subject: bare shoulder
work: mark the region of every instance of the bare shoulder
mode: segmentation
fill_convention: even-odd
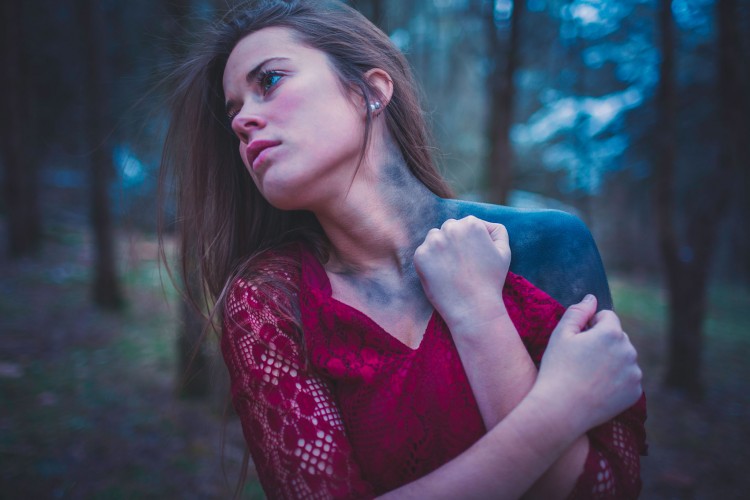
[[[488,204],[455,200],[445,200],[449,206],[448,213],[457,218],[472,215],[487,221],[504,224],[508,230],[512,254],[511,271],[524,277],[553,297],[566,307],[578,301],[588,292],[597,296],[600,309],[612,309],[612,301],[606,276],[598,250],[589,229],[577,216],[557,210],[527,210]]]
[[[456,217],[464,217],[470,215],[493,222],[501,223],[518,233],[516,237],[533,238],[565,238],[590,237],[590,233],[584,223],[575,215],[558,210],[538,210],[522,209],[505,206],[459,200],[445,200],[453,206],[453,213],[457,213]]]

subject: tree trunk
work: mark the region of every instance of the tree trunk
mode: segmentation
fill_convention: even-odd
[[[386,24],[386,15],[387,9],[386,0],[350,0],[350,5],[364,15],[374,24],[387,33]]]
[[[386,4],[385,0],[371,0],[372,6],[372,22],[382,30],[387,33],[386,20]]]
[[[690,302],[701,290],[692,290],[684,263],[687,259],[680,259],[680,248],[673,215],[674,193],[674,174],[676,158],[676,128],[677,98],[674,72],[675,50],[672,10],[672,0],[660,0],[659,19],[662,58],[660,69],[660,79],[656,99],[658,110],[658,155],[655,172],[656,177],[655,204],[660,247],[665,268],[668,293],[669,317],[668,321],[669,353],[666,383],[670,386],[684,389],[693,394],[700,393],[700,324],[702,320],[697,308],[691,306]],[[694,317],[688,322],[688,314]]]
[[[488,161],[486,169],[488,180],[488,201],[499,204],[505,204],[510,190],[514,157],[510,137],[514,108],[515,88],[514,77],[518,64],[520,48],[520,27],[526,0],[514,0],[510,31],[505,60],[505,66],[501,65],[503,51],[494,14],[494,2],[486,2],[484,15],[488,40],[488,50],[491,68],[488,81],[490,108],[487,131],[487,140],[489,147]]]
[[[742,119],[733,106],[736,102],[731,99],[741,91],[731,60],[733,23],[732,6],[735,0],[720,0],[718,5],[719,13],[719,59],[718,102],[720,110],[721,143],[717,167],[701,183],[700,196],[690,196],[685,212],[685,238],[678,236],[674,214],[674,186],[677,141],[676,136],[677,96],[674,73],[675,47],[671,0],[661,0],[659,15],[661,34],[662,59],[657,101],[659,113],[659,155],[656,165],[656,213],[660,245],[665,267],[669,304],[669,357],[665,382],[668,386],[682,390],[695,397],[701,396],[701,357],[703,346],[703,327],[706,314],[707,296],[711,262],[716,246],[719,225],[727,206],[730,189],[732,167],[736,160],[735,150],[738,143],[732,128],[737,119]],[[730,14],[722,13],[725,8]]]
[[[79,8],[87,67],[85,82],[86,135],[90,156],[90,218],[94,235],[95,252],[94,280],[92,289],[94,302],[103,308],[112,309],[120,308],[124,303],[116,268],[116,251],[109,193],[109,187],[113,172],[111,140],[109,138],[113,128],[107,86],[111,87],[105,30],[106,25],[101,3],[94,0],[80,0]]]
[[[750,86],[750,65],[748,61],[747,47],[743,42],[740,24],[741,14],[737,0],[719,0],[716,5],[717,9],[719,72],[719,90],[721,139],[721,164],[734,169],[738,177],[733,191],[737,205],[732,236],[735,251],[732,256],[737,259],[730,268],[737,273],[746,284],[750,284],[750,231],[746,230],[750,216],[750,119],[750,99],[747,94],[747,90]],[[750,6],[746,5],[746,14],[750,14]]]
[[[177,392],[181,397],[192,398],[202,398],[208,395],[211,385],[210,374],[208,369],[209,359],[205,343],[205,318],[187,298],[183,298],[180,311],[181,320],[177,334]],[[166,0],[164,5],[167,16],[165,24],[170,47],[171,56],[180,59],[185,56],[184,31],[190,16],[190,0]],[[183,276],[183,284],[191,297],[198,302],[202,302],[203,292],[199,279],[194,276]],[[179,224],[175,224],[179,231],[190,230]],[[188,268],[197,270],[198,262]],[[224,388],[227,384],[218,383],[218,386]]]
[[[7,214],[8,231],[7,236],[8,246],[7,251],[12,258],[31,254],[37,251],[41,242],[41,228],[38,193],[37,163],[32,153],[33,149],[29,141],[34,135],[29,115],[25,110],[29,103],[28,87],[30,82],[27,56],[24,52],[24,43],[22,31],[23,17],[22,7],[23,3],[19,0],[6,0],[2,5],[2,54],[4,76],[0,90],[2,107],[0,113],[4,121],[2,139],[3,162],[5,173],[4,195]]]

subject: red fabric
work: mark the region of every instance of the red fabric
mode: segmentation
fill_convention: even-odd
[[[276,276],[299,284],[299,300],[303,329],[304,347],[292,323],[278,313],[281,296],[260,297],[251,282],[240,278],[232,284],[226,302],[222,350],[232,379],[232,396],[261,482],[269,498],[365,498],[391,490],[423,476],[461,453],[485,433],[483,422],[449,330],[437,312],[432,315],[420,346],[415,351],[394,338],[361,312],[332,298],[327,274],[315,257],[301,246],[289,251],[299,256],[300,267]],[[569,498],[636,498],[640,490],[639,454],[645,453],[645,398],[634,407],[588,433],[591,446],[584,470]],[[502,293],[505,305],[534,362],[539,363],[552,330],[565,310],[559,304],[520,276],[509,273]]]

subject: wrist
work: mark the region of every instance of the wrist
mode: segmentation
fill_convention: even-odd
[[[500,294],[497,298],[478,300],[455,308],[454,312],[449,312],[443,317],[446,323],[454,337],[485,337],[484,332],[499,330],[516,332]]]
[[[547,417],[551,422],[550,426],[555,432],[574,437],[585,434],[591,428],[586,421],[585,414],[580,409],[575,398],[569,395],[566,391],[545,387],[544,383],[540,384],[538,378],[523,402]]]
[[[493,373],[497,371],[497,361],[503,359],[510,364],[512,360],[527,359],[531,362],[527,351],[520,336],[507,311],[503,309],[492,314],[483,315],[481,320],[476,316],[463,322],[457,322],[449,326],[454,343],[462,359],[476,364],[480,360],[485,360],[490,363],[487,367]],[[530,384],[525,391],[530,390]],[[536,368],[533,375],[536,376]]]

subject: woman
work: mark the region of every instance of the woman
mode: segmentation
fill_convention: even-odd
[[[284,498],[370,497],[377,495],[411,498],[634,497],[640,488],[638,453],[645,451],[643,428],[645,413],[635,352],[614,314],[601,262],[589,233],[577,219],[557,212],[529,212],[454,200],[431,161],[425,125],[406,61],[386,36],[355,11],[335,2],[264,1],[239,8],[219,25],[213,41],[181,72],[164,160],[176,170],[182,231],[183,272],[204,282],[223,318],[222,349],[232,380],[232,394],[259,477],[268,496]]]

